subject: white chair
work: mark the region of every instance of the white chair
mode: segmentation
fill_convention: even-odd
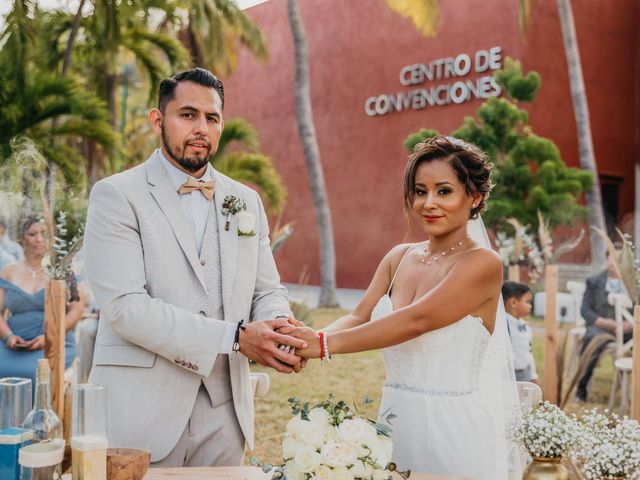
[[[521,408],[523,412],[534,406],[542,400],[542,390],[540,386],[532,382],[516,382],[517,386],[519,401]]]
[[[268,374],[259,372],[257,373],[251,373],[251,381],[253,390],[254,398],[259,397],[265,396],[268,392],[270,385],[270,378]]]
[[[567,289],[571,295],[574,307],[574,318],[575,326],[569,330],[568,335],[570,354],[567,368],[570,373],[578,367],[581,349],[584,337],[586,333],[585,321],[581,314],[581,310],[583,298],[586,287],[586,282],[568,281],[566,285]]]
[[[633,324],[634,319],[629,310],[633,305],[629,297],[625,293],[619,294],[611,293],[608,297],[609,303],[614,306],[616,325],[615,342],[609,345],[605,351],[613,354],[614,364],[614,376],[608,406],[609,410],[613,409],[618,388],[621,389],[620,413],[626,410],[630,405],[630,383],[632,359],[624,356],[631,351],[633,343],[632,339],[624,343],[624,336],[623,325],[625,320]]]
[[[612,409],[614,402],[616,390],[620,385],[620,407],[619,411],[620,415],[623,415],[629,411],[631,403],[631,389],[632,357],[623,357],[615,360],[614,365],[615,369],[611,395],[609,403],[609,410]]]

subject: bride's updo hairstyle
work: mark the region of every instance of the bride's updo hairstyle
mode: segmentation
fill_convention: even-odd
[[[411,222],[412,217],[413,203],[415,195],[415,182],[417,170],[421,164],[437,160],[444,160],[454,169],[460,182],[464,185],[467,195],[472,195],[478,192],[482,193],[482,198],[477,206],[470,211],[470,218],[475,218],[486,209],[486,203],[493,185],[491,181],[491,172],[493,165],[484,153],[474,145],[465,142],[454,137],[436,136],[418,144],[414,147],[414,151],[409,157],[404,177],[404,205],[405,213]]]

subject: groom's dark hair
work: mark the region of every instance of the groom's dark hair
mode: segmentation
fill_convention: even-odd
[[[189,81],[207,87],[212,88],[219,94],[222,104],[222,108],[224,108],[224,88],[222,83],[211,71],[198,67],[193,69],[179,73],[173,77],[163,80],[160,84],[158,94],[158,108],[163,114],[166,106],[174,97],[175,89],[180,82]]]

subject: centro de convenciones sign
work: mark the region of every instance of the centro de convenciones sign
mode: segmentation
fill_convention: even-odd
[[[484,99],[501,94],[501,88],[494,79],[492,72],[502,67],[502,47],[494,47],[487,50],[477,50],[473,56],[463,52],[455,57],[447,57],[433,60],[426,64],[420,63],[404,66],[400,71],[399,78],[401,85],[408,87],[420,85],[426,82],[437,82],[450,79],[452,81],[389,94],[367,97],[364,107],[366,114],[370,116],[379,116],[410,109],[419,110],[427,107],[444,106],[451,104],[459,104],[469,101],[474,98]],[[481,76],[475,79],[454,80],[471,74],[472,70],[476,73],[488,72],[492,74]]]

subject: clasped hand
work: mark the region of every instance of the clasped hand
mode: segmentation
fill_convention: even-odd
[[[282,373],[300,372],[306,365],[306,361],[296,353],[300,351],[304,351],[308,346],[307,342],[289,335],[283,332],[285,328],[301,328],[304,324],[291,317],[287,319],[280,319],[255,321],[247,324],[245,329],[240,331],[239,341],[239,351],[248,358],[264,366],[270,367]],[[281,346],[286,346],[291,348],[278,348]]]

